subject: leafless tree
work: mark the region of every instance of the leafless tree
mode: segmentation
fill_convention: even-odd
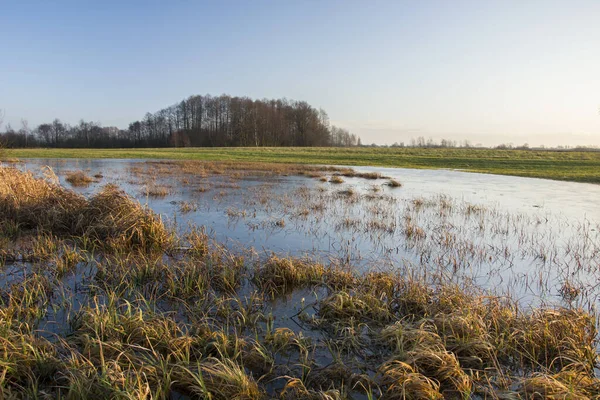
[[[327,114],[324,110],[315,108],[306,102],[283,99],[270,99],[254,100],[247,97],[196,95],[153,113],[149,112],[140,120],[131,122],[127,129],[122,130],[114,127],[102,127],[99,123],[82,121],[72,127],[56,118],[53,122],[41,124],[31,132],[26,120],[22,120],[22,128],[17,132],[10,131],[11,142],[14,146],[23,147],[41,144],[54,147],[150,147],[187,146],[356,146],[359,142],[357,137],[344,129],[331,126]],[[5,131],[4,138],[10,133]]]
[[[25,143],[25,147],[28,147],[28,140],[31,133],[28,123],[29,122],[25,119],[21,119],[21,128],[19,132],[23,137],[24,135]]]
[[[4,138],[0,137],[0,159],[3,158],[4,158],[5,154],[4,147],[5,149]],[[4,112],[1,108],[0,111],[0,127],[1,129],[4,118]]]

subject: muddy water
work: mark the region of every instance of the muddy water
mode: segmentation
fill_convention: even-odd
[[[361,172],[379,172],[402,182],[402,188],[389,188],[384,180],[368,180],[360,178],[344,178],[344,183],[339,185],[299,176],[244,176],[233,178],[226,174],[203,177],[158,174],[142,160],[42,160],[30,159],[20,166],[36,173],[44,166],[50,166],[65,186],[71,187],[64,179],[66,171],[83,170],[91,175],[102,174],[100,181],[85,188],[73,188],[88,196],[107,183],[115,183],[158,213],[181,232],[189,229],[190,224],[204,226],[216,239],[232,248],[251,248],[261,256],[273,252],[296,256],[306,255],[326,261],[351,264],[359,268],[397,268],[411,274],[454,280],[459,283],[472,281],[483,288],[517,297],[525,304],[573,302],[594,309],[600,296],[600,210],[597,203],[600,196],[600,186],[596,185],[440,170],[421,170],[356,167]],[[168,187],[171,193],[161,199],[147,195],[149,183]],[[575,288],[577,296],[565,296],[565,287]],[[192,206],[192,211],[182,212],[183,203]]]

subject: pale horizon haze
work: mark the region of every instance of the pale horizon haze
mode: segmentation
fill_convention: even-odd
[[[3,61],[0,65],[0,109],[4,110],[4,123],[18,130],[22,117],[33,127],[57,118],[74,125],[81,119],[101,122],[105,126],[127,127],[128,123],[195,94],[207,94],[302,100],[327,111],[332,123],[359,135],[364,143],[391,144],[420,136],[436,139],[468,140],[488,146],[503,143],[556,146],[600,145],[600,1],[350,1],[225,1],[126,1],[85,2],[81,1],[0,1],[0,46]]]

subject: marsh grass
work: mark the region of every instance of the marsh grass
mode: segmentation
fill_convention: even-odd
[[[166,248],[170,239],[170,234],[158,217],[113,185],[107,185],[89,199],[66,189],[54,182],[43,178],[36,178],[31,173],[23,172],[13,168],[0,167],[0,211],[3,215],[3,224],[10,223],[18,226],[22,232],[41,232],[59,236],[76,238],[83,244],[104,248],[132,248],[145,250]]]
[[[154,183],[152,183],[146,187],[144,194],[151,197],[159,198],[163,198],[171,194],[171,190],[168,186],[162,185],[158,185]]]
[[[386,185],[393,188],[397,188],[402,187],[402,183],[399,181],[395,179],[391,179],[387,181]]]
[[[388,270],[379,265],[357,272],[346,260],[325,265],[310,258],[297,258],[232,251],[218,243],[202,228],[191,227],[182,237],[171,233],[162,220],[114,186],[106,186],[87,198],[61,187],[51,175],[44,179],[7,167],[0,167],[0,220],[2,231],[5,281],[0,281],[0,396],[6,398],[121,398],[304,399],[342,399],[354,397],[392,399],[462,399],[467,398],[578,399],[599,397],[596,314],[577,307],[524,307],[509,297],[501,297],[440,274],[424,275]],[[470,218],[486,211],[457,206],[445,199],[435,202],[419,199],[409,203],[411,214],[399,228],[411,246],[438,234],[420,227],[419,210],[428,207],[438,213],[459,212]],[[304,206],[312,213],[330,204],[328,200]],[[438,235],[450,249],[458,243],[454,236]],[[373,216],[384,219],[387,212],[375,207]],[[333,192],[336,201],[348,202],[348,196]],[[53,324],[60,326],[54,332],[43,330]]]
[[[261,289],[272,294],[281,294],[310,284],[318,283],[322,278],[325,273],[325,266],[305,260],[284,258],[280,258],[274,255],[265,262],[258,265],[256,269],[254,280]]]
[[[193,202],[192,202],[183,201],[179,202],[179,211],[182,213],[186,213],[193,212],[197,211],[198,207],[198,204]]]
[[[250,176],[304,176],[321,180],[327,172],[348,177],[354,177],[373,180],[386,178],[379,173],[373,172],[361,173],[347,167],[324,166],[288,163],[250,162],[210,161],[148,161],[140,165],[130,166],[130,172],[137,176],[158,176],[163,177],[174,176],[181,180],[187,180],[191,177],[198,178],[205,178],[216,175],[229,177],[235,180]]]
[[[66,173],[66,177],[65,180],[73,186],[76,187],[85,187],[89,186],[93,181],[94,183],[94,179],[88,175],[83,171],[72,171]]]

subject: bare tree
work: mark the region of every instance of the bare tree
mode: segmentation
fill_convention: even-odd
[[[202,95],[191,96],[171,106],[153,113],[149,112],[141,120],[130,123],[128,129],[122,130],[112,127],[102,127],[99,123],[80,120],[78,124],[71,126],[57,119],[40,125],[32,131],[26,120],[21,120],[22,128],[17,132],[5,132],[2,136],[15,146],[34,146],[39,143],[54,147],[129,147],[206,146],[357,146],[358,137],[344,129],[332,126],[326,111],[314,107],[306,102],[283,99],[266,99],[256,100],[246,97],[235,97],[224,94],[220,96]]]
[[[0,159],[5,157],[5,153],[4,149],[5,147],[3,140],[0,136]],[[0,111],[0,129],[1,127],[3,122],[4,116],[4,112],[1,108]]]
[[[22,125],[19,133],[23,135],[25,139],[25,147],[28,147],[28,139],[30,135],[31,132],[29,127],[28,122],[26,119],[21,119],[21,125]]]
[[[37,134],[40,139],[46,144],[51,144],[52,140],[52,126],[49,124],[42,124],[38,126],[37,130]]]

